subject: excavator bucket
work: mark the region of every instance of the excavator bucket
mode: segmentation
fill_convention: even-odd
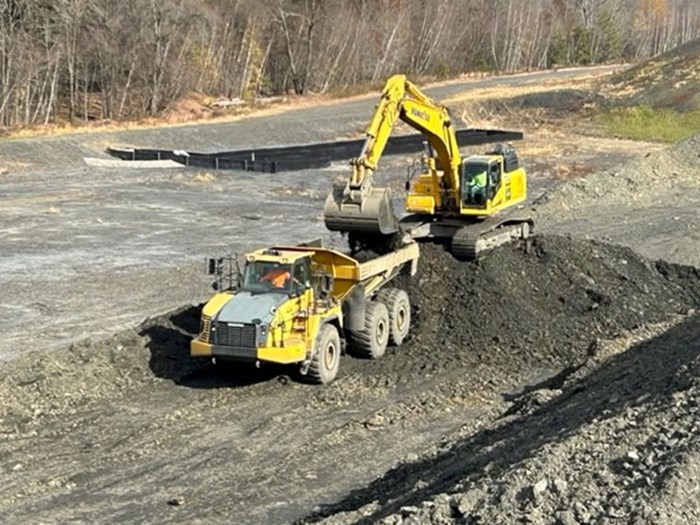
[[[324,209],[324,219],[326,227],[332,231],[368,233],[390,235],[399,231],[398,222],[394,214],[391,199],[391,194],[389,188],[373,188],[358,202],[350,198],[345,191],[346,185],[334,185],[334,186],[326,201]]]

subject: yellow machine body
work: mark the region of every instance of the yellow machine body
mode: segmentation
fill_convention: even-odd
[[[455,130],[447,108],[428,97],[402,75],[395,75],[388,80],[366,133],[367,137],[359,157],[351,161],[352,173],[346,185],[335,185],[327,198],[324,210],[324,218],[327,229],[353,234],[356,241],[376,242],[378,233],[387,236],[400,232],[416,239],[426,237],[450,239],[457,252],[469,252],[470,256],[503,243],[509,238],[526,238],[533,224],[531,217],[505,217],[501,213],[525,201],[527,197],[527,174],[520,165],[514,149],[500,144],[484,155],[473,155],[463,159],[460,153]],[[409,215],[398,220],[393,213],[389,188],[374,187],[372,178],[380,157],[398,120],[405,122],[424,136],[428,147],[422,158],[422,170],[408,182],[404,209]],[[487,171],[486,181],[480,192],[474,190],[474,176],[480,171]],[[473,249],[460,247],[464,243],[475,245]],[[508,235],[501,235],[505,227],[511,231]]]
[[[353,309],[347,306],[360,307],[403,269],[408,267],[412,276],[415,272],[419,253],[417,244],[413,243],[388,254],[366,262],[361,262],[341,252],[327,248],[302,246],[280,247],[258,250],[246,255],[241,285],[214,294],[203,307],[199,334],[190,343],[190,355],[201,357],[216,357],[226,360],[287,364],[308,362],[313,356],[315,342],[323,325],[331,323],[343,338],[349,315],[353,316]],[[279,289],[269,284],[260,284],[259,270],[275,267],[289,272],[289,285]]]
[[[460,198],[452,213],[445,215],[480,217],[490,216],[525,201],[527,197],[527,176],[525,170],[521,167],[516,168],[509,172],[505,170],[503,157],[499,155],[473,155],[464,160],[463,172],[477,163],[487,165],[490,172],[499,174],[488,181],[487,197],[482,205],[471,204],[464,197]],[[420,174],[413,183],[406,199],[406,211],[410,213],[432,215],[440,213],[439,203],[451,197],[441,189],[445,187],[443,171],[434,168],[434,162],[428,162],[429,170]],[[460,180],[459,188],[465,189]],[[459,193],[464,196],[465,190]]]

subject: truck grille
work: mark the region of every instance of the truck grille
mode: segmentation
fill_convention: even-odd
[[[215,340],[215,344],[227,346],[242,347],[256,347],[256,332],[255,325],[250,324],[246,324],[242,326],[229,326],[223,323],[216,323]]]

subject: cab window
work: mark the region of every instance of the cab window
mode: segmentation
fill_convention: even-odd
[[[500,184],[500,170],[498,162],[494,162],[489,165],[489,176],[490,182],[495,188]]]
[[[293,283],[292,285],[294,290],[303,290],[309,288],[311,283],[310,264],[310,259],[307,257],[296,262],[293,271]]]

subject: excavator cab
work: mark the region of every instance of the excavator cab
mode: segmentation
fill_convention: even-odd
[[[460,183],[461,211],[462,215],[483,216],[490,216],[502,210],[515,205],[525,200],[526,196],[526,175],[513,148],[499,144],[495,148],[482,155],[473,155],[464,160],[460,166]]]
[[[463,206],[470,207],[478,207],[487,208],[487,202],[493,199],[499,189],[501,182],[501,172],[502,168],[501,164],[497,158],[491,158],[473,157],[464,161],[461,165],[460,175],[461,181],[460,187]]]

